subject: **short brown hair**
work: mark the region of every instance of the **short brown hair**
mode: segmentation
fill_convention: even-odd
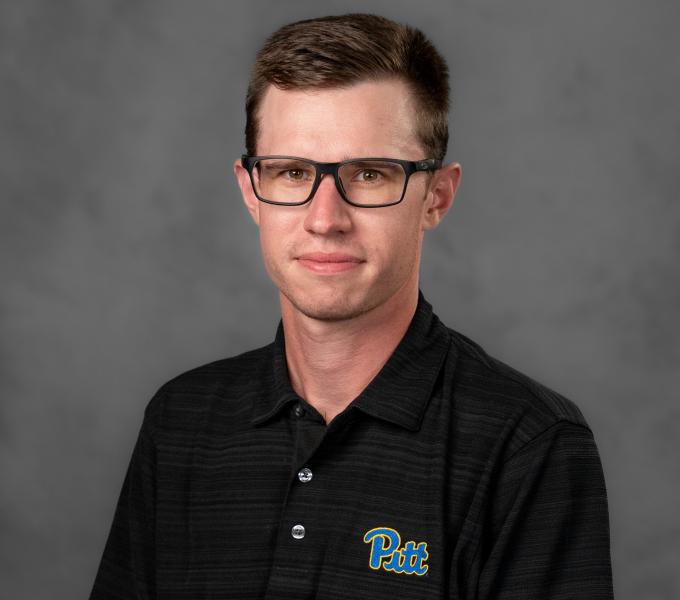
[[[257,110],[270,83],[281,89],[300,89],[344,87],[360,81],[394,77],[402,79],[411,88],[417,109],[416,120],[416,133],[429,158],[444,159],[448,141],[448,116],[449,100],[448,69],[445,61],[430,41],[417,29],[372,14],[350,14],[305,20],[283,26],[270,37],[258,54],[249,84],[246,101],[246,147],[248,154],[255,155],[258,132]]]

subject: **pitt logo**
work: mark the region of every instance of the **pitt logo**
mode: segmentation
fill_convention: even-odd
[[[421,542],[417,544],[413,541],[407,541],[401,549],[401,537],[397,531],[388,527],[378,527],[367,531],[362,541],[371,544],[369,563],[370,568],[374,570],[382,569],[396,573],[413,574],[420,576],[425,575],[428,570],[428,565],[424,564],[429,556],[426,542]]]

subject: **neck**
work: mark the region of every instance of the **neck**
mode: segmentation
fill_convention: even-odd
[[[379,372],[403,337],[415,313],[418,297],[417,282],[415,287],[406,286],[381,306],[349,320],[332,322],[313,319],[301,313],[282,295],[281,299],[282,317],[284,329],[287,365],[293,389],[319,412],[328,424],[353,401]]]

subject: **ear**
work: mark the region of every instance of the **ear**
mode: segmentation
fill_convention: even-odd
[[[249,212],[255,223],[259,226],[260,218],[260,203],[254,193],[249,175],[247,171],[242,165],[240,159],[239,159],[234,162],[234,172],[245,204]]]
[[[436,228],[444,217],[452,205],[460,182],[462,171],[461,167],[459,163],[451,163],[443,166],[434,173],[425,202],[423,217],[423,230],[430,230]]]

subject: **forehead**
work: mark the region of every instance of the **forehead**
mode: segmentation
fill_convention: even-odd
[[[416,135],[414,100],[408,87],[402,80],[390,79],[375,81],[364,81],[345,87],[325,89],[283,90],[270,84],[264,95],[258,114],[259,121],[258,154],[279,154],[300,156],[328,162],[359,156],[383,156],[416,160],[424,157]]]

